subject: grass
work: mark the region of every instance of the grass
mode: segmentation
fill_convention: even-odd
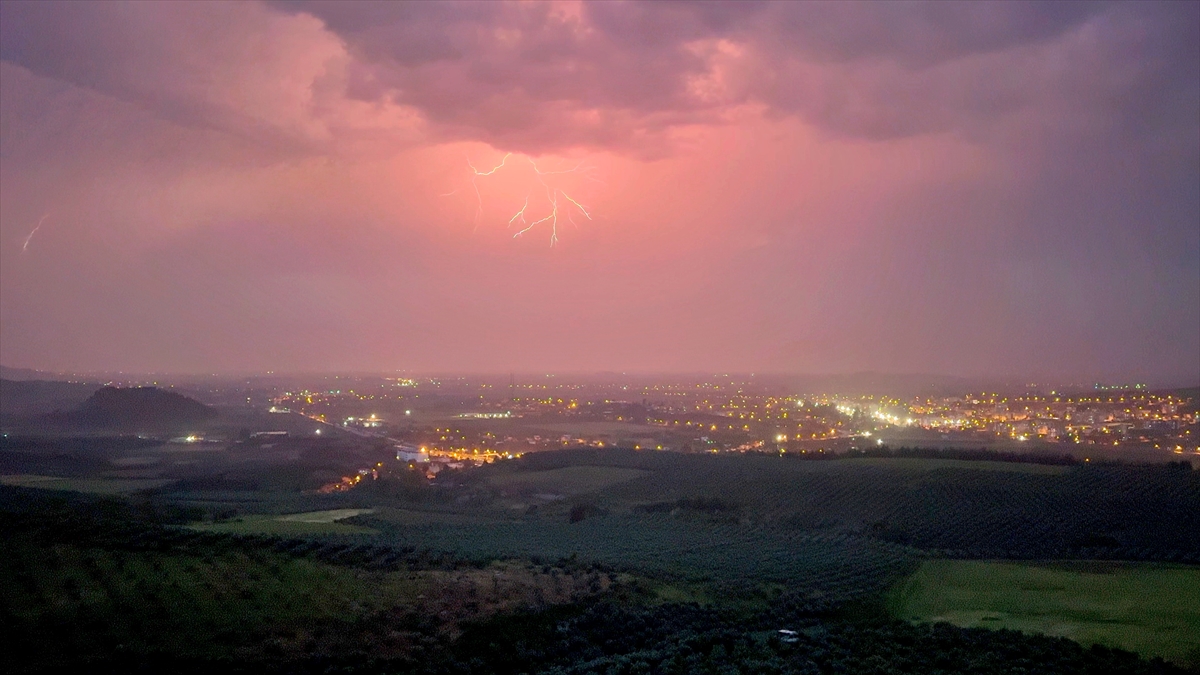
[[[595,492],[610,486],[632,480],[647,475],[647,471],[630,468],[589,466],[572,466],[563,468],[541,471],[504,474],[491,477],[488,481],[495,487],[528,493],[535,492],[575,495]]]
[[[321,523],[330,523],[356,516],[373,513],[375,509],[335,509],[333,510],[316,511],[284,515],[277,518],[278,520],[288,522]]]
[[[338,509],[338,510],[310,512],[284,515],[248,515],[226,521],[194,523],[191,527],[195,529],[214,532],[249,534],[263,534],[285,536],[299,536],[319,534],[376,534],[376,530],[361,526],[338,522],[338,520],[371,513],[372,509]]]
[[[108,478],[67,478],[27,474],[0,475],[0,484],[10,486],[51,490],[71,491],[98,494],[124,494],[159,488],[176,481],[169,479]]]
[[[1098,644],[1137,652],[1144,657],[1159,656],[1178,663],[1190,663],[1200,651],[1200,568],[1151,564],[1087,562],[1044,565],[1006,562],[933,560],[924,562],[918,571],[890,591],[887,604],[893,616],[918,623],[943,621],[962,626],[1001,628],[1066,637],[1085,645]]]

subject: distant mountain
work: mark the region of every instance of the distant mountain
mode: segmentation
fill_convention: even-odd
[[[92,383],[80,383],[34,380],[20,380],[0,379],[0,415],[15,416],[35,415],[79,408],[100,385]]]
[[[15,381],[40,380],[49,380],[50,374],[31,369],[21,368],[16,368],[0,365],[0,379]]]
[[[133,429],[177,429],[202,422],[217,417],[216,411],[209,407],[183,395],[153,387],[137,387],[127,388],[103,387],[90,396],[71,417],[75,422],[88,426]]]

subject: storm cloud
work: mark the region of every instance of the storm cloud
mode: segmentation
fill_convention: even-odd
[[[69,369],[244,370],[265,369],[868,370],[1189,380],[1200,377],[1200,9],[1197,3],[514,2],[26,3],[0,3],[0,313],[4,364]],[[496,175],[475,204],[467,160],[493,166],[507,153],[531,157],[543,167],[593,166],[595,182],[575,184],[596,218],[568,225],[553,249],[541,235],[514,238],[504,223],[532,194],[516,170]]]

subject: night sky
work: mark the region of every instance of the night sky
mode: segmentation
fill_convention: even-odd
[[[0,363],[48,370],[242,373],[255,371],[858,372],[1200,383],[1200,3],[756,3],[620,3],[1,3],[0,12]]]

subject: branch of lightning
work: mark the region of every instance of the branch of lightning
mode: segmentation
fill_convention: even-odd
[[[22,254],[27,253],[30,243],[50,214],[46,212],[40,219],[33,229],[25,239],[22,248]]]
[[[546,180],[545,176],[573,173],[579,173],[591,180],[600,181],[590,174],[594,167],[586,167],[581,163],[569,169],[542,171],[531,157],[523,157],[531,165],[538,182],[545,193],[551,211],[543,217],[532,221],[525,219],[532,193],[527,194],[523,204],[508,221],[509,228],[518,223],[523,227],[514,233],[513,238],[520,237],[541,223],[549,223],[551,232],[550,245],[554,246],[558,241],[557,231],[558,221],[563,213],[574,226],[573,212],[577,211],[589,220],[593,219],[587,207],[560,188],[551,186]],[[467,157],[467,163],[472,172],[471,186],[476,198],[475,225],[476,231],[482,214],[482,197],[477,181],[481,178],[491,176],[506,166],[512,157],[512,153],[507,153],[498,164],[487,170],[480,170]],[[441,196],[449,196],[458,192],[456,190]],[[568,203],[560,203],[560,197]]]

